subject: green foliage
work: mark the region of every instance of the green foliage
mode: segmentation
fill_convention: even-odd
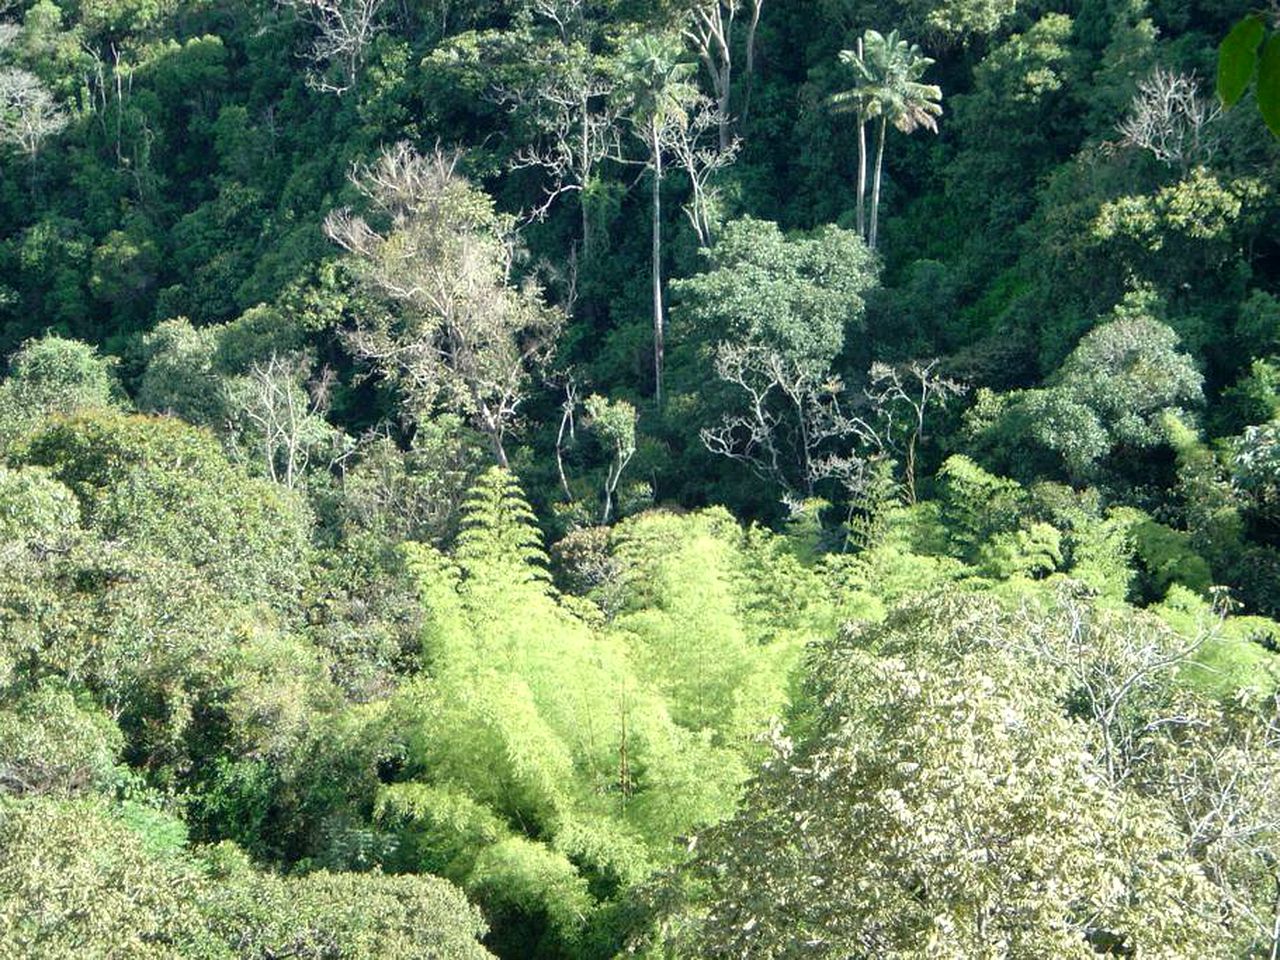
[[[482,474],[471,487],[463,506],[463,518],[454,555],[462,569],[474,579],[488,580],[494,585],[510,586],[546,583],[550,578],[545,566],[546,556],[536,524],[536,517],[524,498],[517,479],[509,471],[495,467]]]
[[[1261,425],[1248,427],[1233,444],[1232,474],[1234,481],[1249,499],[1255,510],[1269,516],[1275,515],[1280,504],[1280,424],[1273,420]]]
[[[1219,415],[1219,422],[1223,424],[1223,432],[1232,433],[1251,425],[1261,424],[1280,416],[1280,366],[1270,359],[1257,359],[1252,362],[1248,370],[1223,395],[1224,402]]]
[[[479,856],[468,883],[468,889],[484,903],[495,925],[505,930],[521,931],[511,940],[500,936],[494,945],[501,955],[553,949],[545,944],[569,945],[575,941],[593,906],[586,883],[568,859],[522,837],[511,837],[485,849]]]
[[[1126,195],[1102,205],[1090,229],[1091,237],[1118,253],[1144,274],[1157,278],[1168,276],[1169,268],[1207,253],[1223,262],[1228,258],[1232,236],[1255,205],[1265,198],[1265,189],[1259,181],[1245,177],[1225,181],[1201,166],[1189,176],[1150,195]]]
[[[1083,338],[1056,374],[1056,387],[1070,400],[1093,411],[1107,428],[1112,444],[1141,449],[1158,445],[1164,438],[1160,425],[1162,412],[1200,403],[1202,378],[1190,357],[1178,351],[1179,340],[1175,332],[1151,317],[1155,304],[1142,294],[1130,295],[1116,311],[1116,318],[1095,328]]]
[[[982,544],[993,536],[1011,534],[1017,529],[1024,507],[1025,493],[1016,482],[990,474],[966,457],[959,455],[947,459],[939,473],[943,492],[942,523],[957,551],[963,556],[973,558]]]
[[[79,506],[73,494],[67,487],[53,479],[45,469],[32,467],[14,470],[0,466],[0,542],[9,543],[18,542],[36,544],[48,549],[56,549],[64,544],[79,524]]]
[[[0,800],[0,945],[5,953],[18,956],[70,956],[92,944],[137,957],[196,956],[226,956],[205,928],[191,891],[199,882],[200,872],[193,862],[148,856],[140,837],[110,813],[110,808],[96,800]]]
[[[696,377],[698,390],[685,395],[692,400],[701,393],[713,402],[701,417],[720,426],[705,426],[699,436],[706,449],[745,463],[760,477],[782,487],[788,496],[813,496],[816,481],[841,474],[841,466],[851,460],[849,435],[857,432],[841,417],[843,383],[832,367],[850,332],[861,326],[867,293],[876,281],[875,256],[855,233],[827,226],[809,236],[786,237],[774,223],[747,219],[729,224],[709,255],[712,267],[705,273],[673,285],[681,301],[682,338],[696,351],[685,375]],[[708,360],[723,385],[719,390],[706,388]]]
[[[1275,688],[1277,664],[1276,656],[1263,645],[1278,631],[1275,623],[1262,617],[1230,617],[1220,622],[1209,601],[1200,594],[1182,585],[1171,585],[1165,598],[1152,608],[1153,613],[1184,637],[1193,638],[1205,631],[1207,625],[1213,625],[1206,642],[1195,651],[1192,659],[1179,667],[1179,672],[1195,688],[1208,695],[1224,699],[1239,697],[1243,691],[1266,697]]]
[[[117,756],[123,745],[120,730],[104,712],[80,705],[69,691],[52,684],[44,684],[15,698],[0,714],[0,792],[24,796],[74,793],[109,786],[115,776]]]
[[[1100,597],[1113,602],[1122,602],[1128,599],[1135,576],[1133,529],[1147,518],[1142,512],[1130,507],[1104,507],[1096,489],[1078,493],[1065,485],[1042,483],[1031,488],[1029,492],[1033,505],[1033,514],[1044,518],[1062,533],[1062,547],[1069,577],[1081,582]]]
[[[949,193],[961,210],[977,215],[979,224],[990,226],[979,236],[998,250],[1007,246],[997,231],[1022,219],[1029,211],[1032,184],[1058,157],[1057,147],[1072,111],[1069,103],[1077,69],[1070,42],[1075,24],[1066,13],[1047,12],[1025,29],[995,43],[972,72],[972,89],[953,96],[954,128],[962,146],[946,173]],[[993,251],[981,250],[978,256],[989,256]],[[1026,186],[1026,194],[1012,188]]]
[[[1170,415],[1165,418],[1165,430],[1176,453],[1178,474],[1176,488],[1183,503],[1183,519],[1195,548],[1205,556],[1217,571],[1225,571],[1244,548],[1244,520],[1242,516],[1240,498],[1230,482],[1227,472],[1219,463],[1213,452],[1203,443],[1198,432],[1174,416]]]
[[[476,911],[446,882],[430,878],[318,873],[285,880],[253,871],[244,855],[229,845],[194,852],[153,850],[118,811],[98,801],[23,801],[5,801],[0,808],[0,942],[6,953],[27,956],[65,956],[81,952],[85,944],[97,944],[132,957],[195,957],[219,960],[288,954],[299,957],[424,958],[490,956],[476,941],[485,928]]]
[[[345,472],[339,496],[334,504],[335,522],[345,530],[374,531],[396,540],[446,541],[456,533],[462,501],[471,482],[483,471],[487,456],[480,438],[453,417],[441,417],[419,424],[408,450],[403,450],[387,435],[367,439],[354,462]]]
[[[1048,523],[1033,523],[1029,527],[1008,533],[998,533],[980,548],[977,559],[977,566],[984,575],[999,580],[1017,577],[1040,579],[1060,568],[1063,562],[1060,532]]]
[[[458,890],[438,878],[319,872],[288,879],[254,873],[238,851],[218,847],[206,854],[218,885],[204,895],[202,904],[210,928],[240,956],[291,955],[304,958],[342,957],[411,960],[450,957],[477,960],[491,955],[476,942],[487,930],[484,921]]]
[[[794,606],[789,612],[776,611],[765,630],[756,624],[749,605],[782,585],[769,576],[754,583],[744,578],[745,545],[736,523],[721,510],[688,517],[642,515],[620,525],[613,538],[620,563],[621,608],[612,625],[626,641],[639,674],[663,692],[675,721],[692,730],[714,732],[717,741],[747,748],[751,738],[783,710],[788,690],[788,677],[809,634],[809,618],[818,612],[805,609],[805,602],[820,609],[821,598],[793,593]],[[804,573],[793,569],[789,581],[803,590]]]
[[[645,869],[670,860],[673,837],[726,814],[745,771],[741,753],[745,725],[762,722],[754,691],[761,683],[776,689],[779,674],[708,662],[712,650],[696,650],[680,662],[707,666],[688,686],[671,687],[670,647],[652,647],[624,620],[602,632],[553,589],[532,515],[510,473],[494,468],[480,478],[467,502],[457,545],[450,557],[422,544],[406,547],[427,611],[423,651],[433,679],[401,690],[399,707],[409,723],[407,770],[414,779],[383,792],[379,816],[403,833],[406,867],[443,870],[476,895],[506,936],[555,943],[562,949],[580,935],[596,901]],[[722,704],[745,700],[743,712],[729,721],[734,744],[716,744],[708,727],[711,703],[698,715],[698,699],[714,693]],[[744,638],[727,626],[718,653],[735,649],[740,659],[752,657]],[[768,704],[782,706],[776,692]]]
[[[1239,21],[1224,38],[1219,47],[1217,83],[1219,96],[1226,107],[1234,106],[1241,98],[1256,74],[1256,97],[1260,113],[1268,127],[1275,136],[1280,137],[1280,44],[1274,31],[1269,34],[1263,14],[1252,14]]]
[[[926,27],[953,41],[973,35],[979,36],[992,34],[1017,11],[1018,0],[908,0],[901,5],[909,16],[922,17]]]
[[[605,505],[601,521],[608,523],[613,512],[613,497],[624,471],[636,453],[637,412],[633,405],[623,400],[610,401],[594,393],[585,400],[584,407],[592,428],[612,455],[604,483]]]
[[[114,359],[102,357],[97,350],[86,344],[49,335],[40,339],[27,341],[9,361],[10,373],[0,386],[0,450],[33,426],[43,417],[70,414],[80,409],[112,406],[119,395],[113,373]]]
[[[686,956],[1273,956],[1280,868],[1276,693],[1280,603],[1280,317],[1275,280],[1277,24],[1243,0],[857,0],[706,2],[0,0],[0,636],[0,956],[376,958]],[[1220,111],[1204,82],[1218,50]]]
[[[1180,584],[1205,595],[1214,581],[1209,563],[1192,549],[1189,535],[1183,531],[1175,530],[1151,520],[1146,520],[1137,524],[1132,531],[1136,554],[1144,573],[1144,593],[1154,599],[1162,598],[1172,584]]]
[[[207,327],[196,330],[185,317],[163,322],[143,338],[142,344],[145,366],[137,391],[137,405],[144,411],[179,416],[188,423],[216,428],[221,426],[226,416],[223,386],[214,365],[217,342],[216,329]]]
[[[1105,463],[1119,454],[1148,450],[1167,444],[1165,418],[1201,404],[1203,378],[1189,355],[1180,351],[1178,334],[1152,316],[1159,306],[1147,292],[1129,294],[1115,310],[1113,317],[1087,332],[1044,388],[1002,395],[984,394],[969,414],[969,431],[979,444],[991,451],[997,464],[1030,480],[1043,464],[1026,457],[1024,444],[1031,439],[1037,449],[1056,454],[1066,476],[1076,481],[1096,476]]]
[[[173,420],[104,412],[83,414],[50,424],[29,437],[15,458],[17,462],[44,467],[77,495],[86,527],[139,553],[151,553],[188,564],[221,587],[243,596],[283,601],[297,582],[298,560],[306,546],[310,523],[304,506],[276,485],[248,478],[229,464],[212,435]]]
[[[685,113],[689,103],[697,93],[697,88],[692,81],[697,69],[675,36],[652,33],[633,37],[622,54],[622,71],[627,80],[625,94],[629,110],[645,137],[670,122],[685,123]]]
[[[865,295],[875,282],[876,269],[872,256],[855,233],[829,226],[812,234],[788,237],[774,223],[744,218],[727,224],[708,255],[709,268],[698,276],[672,284],[681,301],[681,318],[687,317],[690,335],[703,343],[722,341],[759,343],[802,370],[823,376],[844,346],[848,335],[861,329]]]
[[[1217,81],[1219,96],[1227,107],[1233,106],[1243,95],[1253,77],[1257,64],[1257,56],[1266,34],[1266,24],[1260,16],[1250,16],[1238,22],[1220,44]]]
[[[1280,136],[1280,41],[1273,33],[1264,44],[1258,59],[1258,71],[1256,85],[1256,92],[1259,109],[1265,123],[1274,135]]]

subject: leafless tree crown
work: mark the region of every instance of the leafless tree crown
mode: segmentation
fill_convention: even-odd
[[[1148,151],[1165,165],[1185,169],[1211,159],[1217,147],[1213,126],[1221,113],[1218,105],[1201,95],[1195,75],[1157,68],[1151,75],[1140,81],[1128,115],[1118,126],[1123,145]]]

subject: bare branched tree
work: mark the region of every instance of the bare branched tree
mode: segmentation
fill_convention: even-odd
[[[1127,783],[1140,765],[1149,761],[1165,728],[1194,722],[1169,695],[1173,673],[1191,661],[1196,652],[1218,635],[1225,612],[1225,602],[1219,602],[1188,638],[1177,634],[1152,616],[1123,621],[1097,610],[1065,587],[1057,597],[1062,627],[1044,631],[1028,630],[1019,640],[1061,680],[1069,708],[1091,728],[1095,751],[1108,782],[1115,787]]]
[[[1274,697],[1259,712],[1244,701],[1216,706],[1197,702],[1189,705],[1195,721],[1169,730],[1142,787],[1167,801],[1186,838],[1187,851],[1194,856],[1222,894],[1231,913],[1244,920],[1262,956],[1280,958],[1280,797],[1275,788],[1280,779],[1280,698]]]
[[[514,107],[530,107],[540,131],[538,142],[521,149],[512,160],[512,169],[539,169],[548,177],[542,198],[528,214],[533,219],[543,219],[558,199],[569,193],[576,193],[579,198],[584,259],[591,257],[589,211],[586,193],[601,162],[620,154],[619,121],[622,110],[614,94],[615,81],[587,64],[581,64],[564,71],[548,82],[540,82],[533,91],[504,91],[500,96]]]
[[[290,9],[313,30],[313,39],[307,57],[314,67],[309,79],[318,90],[338,94],[346,92],[356,83],[369,46],[382,28],[381,14],[388,0],[277,0],[281,5]]]
[[[291,490],[299,484],[313,460],[327,450],[330,455],[330,464],[349,450],[340,440],[340,434],[324,420],[324,416],[335,375],[328,367],[314,380],[308,383],[311,365],[305,357],[273,354],[267,360],[255,362],[246,376],[229,383],[226,388],[231,431],[260,451],[260,465],[270,478]]]
[[[725,415],[719,425],[701,430],[700,437],[709,451],[743,463],[759,477],[782,487],[784,495],[812,497],[816,483],[832,478],[852,492],[860,490],[866,469],[866,457],[857,451],[883,452],[886,442],[874,419],[842,407],[844,386],[838,377],[817,377],[809,366],[789,360],[782,354],[761,345],[726,342],[718,347],[715,366],[718,377],[739,389],[746,399],[744,411]]]
[[[26,70],[14,67],[0,68],[0,142],[13,145],[30,158],[34,159],[47,139],[63,130],[70,119],[38,77]]]
[[[707,247],[711,246],[718,193],[712,181],[717,172],[733,163],[741,145],[739,138],[732,138],[726,146],[721,143],[716,132],[721,126],[721,108],[708,98],[700,97],[689,108],[688,123],[671,127],[668,137],[671,151],[676,162],[686,172],[691,188],[690,198],[683,208],[687,218],[696,232],[700,246]]]
[[[1198,81],[1193,74],[1177,73],[1162,67],[1138,83],[1138,91],[1132,102],[1129,114],[1118,126],[1122,145],[1149,151],[1160,162],[1183,171],[1211,159],[1217,148],[1217,138],[1212,128],[1222,112],[1216,103],[1201,95]]]
[[[938,375],[939,360],[913,361],[900,367],[877,362],[870,368],[867,395],[874,409],[878,411],[884,423],[881,433],[894,455],[902,459],[904,492],[909,505],[916,502],[917,457],[919,444],[925,437],[926,417],[931,408],[945,407],[951,399],[963,394],[966,388],[960,382]]]
[[[404,143],[385,150],[376,162],[353,170],[352,180],[368,200],[374,224],[348,209],[335,211],[325,220],[328,235],[351,254],[350,265],[369,288],[396,308],[390,317],[362,319],[347,337],[353,352],[402,389],[408,419],[418,418],[440,403],[466,418],[489,439],[497,464],[508,465],[505,442],[516,421],[532,369],[548,361],[563,319],[562,312],[548,308],[535,284],[514,285],[511,274],[519,247],[513,218],[495,213],[491,200],[456,172],[458,156],[438,149],[426,157]]]
[[[70,119],[38,77],[23,68],[3,66],[0,70],[0,146],[9,145],[17,148],[27,159],[29,171],[29,188],[33,201],[38,191],[38,156],[46,140],[62,131],[67,125]],[[14,38],[10,35],[5,44]]]
[[[561,417],[556,442],[556,459],[558,475],[562,490],[568,503],[572,503],[574,499],[568,480],[564,464],[564,451],[568,444],[577,443],[577,411],[580,403],[578,383],[571,372],[564,375],[562,387],[564,396],[561,406]]]
[[[782,485],[785,498],[809,498],[821,481],[833,480],[853,496],[864,494],[874,466],[882,461],[903,460],[908,499],[914,503],[916,456],[929,413],[963,391],[962,385],[937,375],[938,361],[914,362],[898,367],[877,363],[869,370],[867,387],[850,396],[840,378],[757,344],[722,343],[716,355],[716,374],[746,395],[745,411],[725,416],[718,426],[700,431],[707,450],[742,462],[760,477]]]
[[[594,393],[585,400],[584,407],[589,419],[588,424],[612,455],[603,486],[604,503],[601,520],[601,524],[608,524],[612,517],[617,488],[623,474],[636,453],[636,435],[637,413],[633,405],[623,400],[612,401]]]
[[[716,117],[720,151],[727,151],[732,141],[733,111],[734,29],[740,15],[745,13],[746,26],[744,39],[746,72],[750,77],[754,69],[755,38],[764,0],[699,0],[690,8],[684,31],[710,76],[717,105]]]

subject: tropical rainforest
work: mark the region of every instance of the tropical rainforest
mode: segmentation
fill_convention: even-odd
[[[0,0],[0,956],[16,958],[540,958],[1270,958],[1280,953],[1280,9],[1264,0]]]

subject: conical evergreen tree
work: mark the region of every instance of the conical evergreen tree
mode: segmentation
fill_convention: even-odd
[[[509,470],[494,466],[480,476],[473,486],[463,506],[461,528],[453,556],[467,580],[481,580],[497,587],[514,587],[527,583],[550,584],[546,554],[534,512],[529,505],[516,478]]]

